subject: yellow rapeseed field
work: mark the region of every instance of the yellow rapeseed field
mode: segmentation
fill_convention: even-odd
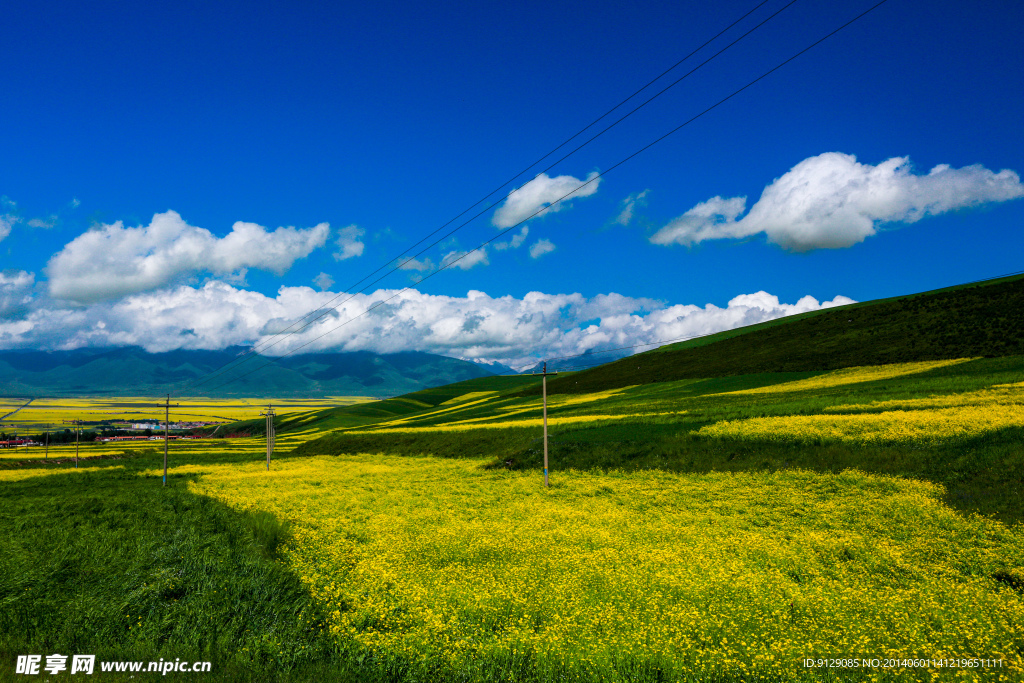
[[[172,440],[169,444],[169,457],[172,463],[180,456],[209,456],[250,454],[257,460],[266,453],[266,442],[264,438],[251,438],[223,439]],[[118,456],[129,450],[134,451],[155,450],[162,453],[164,448],[163,438],[158,437],[150,440],[119,442],[82,442],[77,449],[81,459],[99,456]],[[74,441],[66,444],[51,444],[47,447],[41,446],[22,448],[0,449],[0,460],[34,460],[47,459],[60,460],[75,458],[76,447]],[[290,450],[301,443],[322,436],[324,432],[316,429],[295,430],[278,435],[275,440],[275,452],[279,454]]]
[[[914,409],[943,408],[961,406],[988,406],[994,408],[1005,405],[1024,405],[1024,382],[1000,384],[981,390],[961,392],[916,399],[896,399],[872,402],[865,404],[850,404],[825,407],[825,412],[848,412],[875,411],[881,409]]]
[[[49,425],[53,428],[65,428],[65,422],[77,420],[93,423],[104,421],[133,422],[154,422],[163,420],[165,414],[160,397],[66,397],[35,399],[10,418],[10,422],[37,430]],[[197,421],[212,422],[256,419],[271,402],[277,414],[281,416],[373,400],[366,397],[329,397],[322,399],[215,399],[201,398],[172,398],[171,421]],[[7,410],[0,408],[5,414],[26,402],[22,401]]]
[[[967,358],[950,360],[927,361],[870,366],[861,366],[840,369],[814,377],[762,387],[726,392],[716,395],[751,395],[801,391],[830,388],[844,385],[896,378],[963,363],[973,359]]]
[[[411,457],[357,455],[283,460],[269,474],[260,465],[197,465],[180,468],[198,476],[187,485],[196,493],[213,496],[240,510],[267,510],[293,523],[294,536],[285,549],[286,561],[330,611],[330,628],[339,641],[426,666],[464,667],[491,655],[534,661],[541,671],[602,672],[619,681],[630,663],[647,662],[662,666],[669,678],[707,677],[719,672],[791,680],[806,676],[799,660],[816,656],[979,656],[1004,659],[1002,671],[927,670],[942,680],[1020,680],[1024,673],[1018,656],[1024,646],[1024,597],[991,577],[998,571],[1021,573],[1024,562],[1024,530],[982,518],[961,516],[940,502],[941,486],[849,471],[838,475],[801,472],[681,475],[662,472],[622,473],[555,472],[551,489],[545,490],[537,473],[480,470],[478,462]]]
[[[861,413],[850,415],[788,415],[776,417],[756,417],[743,420],[725,420],[702,428],[697,432],[706,436],[812,443],[826,442],[928,444],[975,436],[1006,427],[1024,427],[1024,406],[1010,405],[994,410],[988,406],[971,406],[930,410],[889,410],[879,413]]]

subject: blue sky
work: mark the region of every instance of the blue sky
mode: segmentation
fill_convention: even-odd
[[[508,193],[546,168],[536,165],[510,185],[503,183],[758,4],[754,2],[688,3],[216,3],[9,4],[5,12],[5,106],[0,109],[0,234],[0,347],[29,349],[139,343],[152,351],[262,342],[296,318],[356,289],[352,285],[491,192],[505,214],[490,210],[418,260],[427,268],[397,272],[276,349],[420,350],[524,366],[539,358],[715,331],[821,305],[903,294],[1022,270],[1024,57],[1018,46],[1024,11],[1017,2],[954,3],[890,0],[824,43],[628,162],[615,164],[874,4],[799,0],[714,60],[510,199]],[[497,224],[608,168],[569,205],[527,221],[525,237],[462,262],[421,282],[422,295],[404,294],[335,333],[328,331],[499,232]],[[788,3],[772,0],[659,83],[668,83]]]

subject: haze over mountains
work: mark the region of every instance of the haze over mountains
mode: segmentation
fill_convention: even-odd
[[[515,372],[509,368],[498,365],[484,365],[427,353],[415,352],[376,354],[368,352],[318,353],[285,357],[271,363],[269,358],[251,358],[207,379],[210,375],[236,359],[247,347],[231,347],[220,351],[180,350],[163,353],[150,353],[138,347],[97,349],[86,348],[68,351],[0,351],[0,395],[11,396],[109,395],[130,396],[182,392],[186,395],[268,397],[351,395],[384,397],[484,376]]]

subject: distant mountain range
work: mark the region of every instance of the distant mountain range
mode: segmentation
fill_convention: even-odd
[[[246,347],[233,347],[218,351],[179,350],[162,353],[150,353],[139,347],[124,347],[65,351],[0,351],[0,396],[131,396],[172,393],[188,396],[228,397],[232,396],[267,397],[335,396],[356,395],[380,397],[392,396],[469,379],[497,374],[514,374],[513,370],[499,364],[484,365],[428,353],[412,352],[385,354],[366,352],[304,354],[277,359],[257,356],[235,363],[220,374],[211,375],[230,363],[241,360]]]

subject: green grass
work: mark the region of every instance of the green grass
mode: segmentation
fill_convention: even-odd
[[[184,658],[211,661],[220,679],[259,680],[264,669],[286,672],[322,659],[328,644],[318,635],[322,617],[305,588],[274,559],[288,528],[266,514],[242,515],[208,498],[188,493],[181,478],[172,475],[169,488],[163,489],[158,478],[111,466],[107,469],[70,471],[5,482],[0,489],[0,537],[3,547],[0,561],[0,660],[11,663],[19,653],[95,653],[100,660],[148,660]],[[0,676],[12,673],[5,665]]]

